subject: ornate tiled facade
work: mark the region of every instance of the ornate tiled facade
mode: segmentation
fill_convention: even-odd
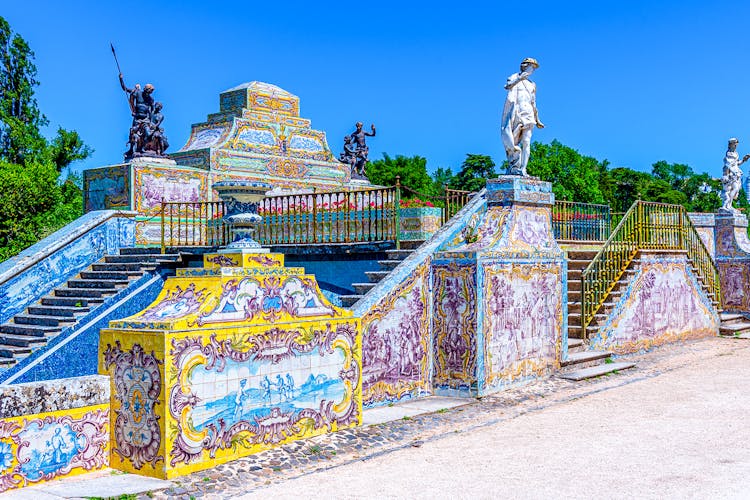
[[[361,322],[349,311],[332,306],[321,293],[314,278],[299,268],[284,268],[282,254],[256,253],[206,254],[203,269],[179,269],[176,277],[168,280],[158,298],[138,314],[110,324],[110,329],[102,332],[100,344],[100,372],[112,376],[113,467],[156,477],[168,477],[200,470],[296,439],[360,424],[362,401]]]
[[[0,492],[100,469],[109,465],[109,387],[107,378],[95,376],[50,382],[0,387],[0,476]]]

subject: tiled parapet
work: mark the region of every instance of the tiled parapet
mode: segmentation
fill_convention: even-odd
[[[179,269],[176,277],[168,280],[160,296],[149,307],[132,317],[110,323],[110,329],[102,331],[100,345],[100,372],[112,375],[113,468],[165,478],[200,470],[294,440],[361,424],[362,405],[361,372],[361,323],[351,312],[331,305],[321,293],[313,276],[304,274],[303,268],[284,268],[282,254],[237,252],[205,255],[203,268]]]
[[[742,214],[729,214],[719,212],[715,218],[716,223],[715,234],[715,259],[719,272],[722,296],[722,309],[729,312],[750,313],[750,242],[747,235],[748,223],[747,217]]]
[[[633,353],[670,342],[717,335],[719,328],[719,317],[693,269],[685,251],[644,251],[639,253],[630,269],[631,276],[612,307],[603,309],[605,315],[589,342],[592,348],[612,351],[619,354]]]
[[[0,387],[0,492],[99,469],[109,465],[109,395],[110,383],[108,377],[90,376]]]
[[[706,248],[711,256],[715,257],[715,227],[716,223],[715,218],[715,214],[711,213],[689,213],[688,215]]]
[[[513,176],[503,176],[488,182],[488,211],[476,213],[463,231],[442,246],[432,259],[432,275],[435,390],[438,394],[483,396],[534,377],[547,375],[558,368],[567,343],[567,301],[566,262],[552,232],[550,211],[553,198],[549,183]]]
[[[414,207],[410,208],[399,208],[399,236],[400,240],[425,240],[432,236],[441,227],[442,221],[442,208],[436,207]]]

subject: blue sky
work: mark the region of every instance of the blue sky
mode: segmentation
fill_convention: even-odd
[[[609,160],[612,165],[647,170],[657,160],[686,163],[696,170],[719,176],[728,137],[740,137],[739,153],[750,152],[750,69],[745,21],[750,17],[750,4],[699,1],[561,2],[265,2],[247,1],[201,2],[41,2],[29,0],[6,2],[0,12],[35,50],[39,77],[38,102],[53,127],[75,128],[96,151],[90,159],[75,166],[76,170],[121,162],[130,116],[108,45],[114,42],[127,83],[154,83],[156,98],[164,103],[165,128],[174,152],[186,142],[191,126],[218,109],[218,93],[241,83],[256,80],[273,83],[301,97],[301,115],[312,120],[313,127],[325,131],[335,155],[356,121],[377,124],[378,136],[370,141],[370,159],[381,157],[382,153],[425,156],[431,171],[440,166],[458,169],[466,153],[489,154],[499,163],[505,158],[499,136],[499,120],[505,93],[501,86],[525,56],[537,58],[538,109],[547,129],[536,131],[533,138],[547,143],[555,138],[587,155]]]

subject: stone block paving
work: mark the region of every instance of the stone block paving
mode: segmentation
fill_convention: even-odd
[[[405,447],[419,447],[425,442],[456,433],[471,432],[523,414],[542,410],[547,407],[656,376],[664,372],[689,365],[691,360],[713,355],[720,356],[730,355],[738,349],[750,349],[750,343],[734,340],[711,338],[678,345],[664,346],[643,354],[628,356],[624,359],[637,363],[637,367],[627,371],[579,382],[572,382],[553,376],[457,407],[415,416],[406,416],[398,420],[351,429],[292,443],[207,470],[175,479],[173,487],[141,495],[137,498],[193,498],[228,499],[278,482],[382,455]]]

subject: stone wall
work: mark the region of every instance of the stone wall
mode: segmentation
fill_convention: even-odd
[[[104,468],[109,465],[109,446],[110,442],[109,423],[109,378],[101,376],[78,378],[0,387],[0,492]]]

